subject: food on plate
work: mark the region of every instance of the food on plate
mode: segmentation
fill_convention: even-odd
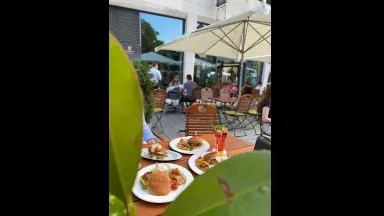
[[[168,194],[171,190],[171,179],[166,172],[160,171],[153,171],[148,180],[148,189],[153,195],[158,196],[164,196]]]
[[[205,161],[209,163],[210,165],[214,165],[218,163],[218,160],[217,162],[216,157],[218,152],[212,152],[207,154],[203,157],[204,161]]]
[[[172,183],[175,184],[181,185],[186,183],[186,179],[181,173],[178,169],[179,168],[177,168],[169,170],[168,174],[171,179]]]
[[[169,169],[169,167],[165,164],[156,164],[156,170],[147,172],[139,178],[143,189],[148,189],[150,193],[156,196],[166,196],[171,190],[177,190],[179,186],[185,184],[187,180],[186,179],[179,170],[178,168],[173,169]]]
[[[191,151],[194,149],[199,148],[201,147],[203,143],[203,139],[199,138],[201,137],[193,136],[186,141],[182,139],[177,143],[177,147],[180,149],[184,150]]]
[[[169,168],[166,164],[157,164],[156,162],[156,170],[166,172],[170,169]]]
[[[200,147],[202,145],[203,139],[200,139],[202,138],[196,136],[192,136],[189,140],[188,138],[188,144],[189,144],[194,147]]]
[[[201,170],[205,172],[208,169],[210,165],[208,162],[204,161],[203,156],[202,158],[201,156],[197,158],[196,162],[196,166]]]
[[[140,177],[141,183],[142,183],[142,187],[143,189],[147,188],[149,179],[150,175],[151,177],[152,172],[146,172],[145,174]]]
[[[172,187],[171,185],[172,190],[177,190],[178,188],[178,184],[172,184]]]
[[[196,166],[201,170],[205,172],[206,170],[223,161],[227,159],[228,159],[226,152],[222,153],[215,151],[212,152],[207,154],[202,157],[203,156],[199,156],[196,160]]]
[[[162,145],[155,143],[156,144],[152,144],[149,148],[148,146],[148,152],[150,157],[155,160],[155,159],[162,160],[169,155],[166,149],[162,147]]]

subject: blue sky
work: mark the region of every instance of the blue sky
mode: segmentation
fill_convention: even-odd
[[[183,21],[182,20],[165,17],[161,16],[144,13],[140,13],[141,19],[143,19],[150,23],[154,29],[158,32],[159,32],[158,39],[164,41],[164,43],[167,43],[175,39],[182,34]]]

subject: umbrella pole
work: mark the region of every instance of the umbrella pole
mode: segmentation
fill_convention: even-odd
[[[240,72],[239,70],[240,74],[239,86],[238,90],[239,88],[238,92],[238,96],[240,99],[241,95],[242,82],[243,78],[243,56],[244,54],[241,55],[240,68]]]
[[[243,66],[244,50],[246,49],[244,49],[246,37],[246,29],[245,31],[246,22],[244,22],[243,30],[242,41],[242,49],[241,53],[240,68],[240,76],[238,95],[239,99],[241,96],[241,92],[243,76]]]

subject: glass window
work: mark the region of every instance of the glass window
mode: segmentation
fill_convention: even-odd
[[[194,72],[194,76],[193,79],[199,86],[204,87],[212,87],[217,84],[218,84],[218,77],[216,73],[216,58],[215,56],[211,56],[200,54],[195,54]],[[207,26],[208,24],[201,23],[197,23],[197,29]]]
[[[141,26],[141,60],[145,61],[149,63],[158,63],[158,68],[162,75],[162,80],[160,83],[160,87],[166,89],[172,80],[175,75],[179,75],[182,82],[183,62],[183,52],[167,51],[160,51],[156,53],[154,50],[156,47],[169,42],[175,39],[179,36],[183,34],[184,21],[180,19],[173,18],[157,15],[140,12]]]
[[[260,83],[261,81],[261,69],[262,67],[261,62],[247,60],[245,65],[246,65],[245,81],[249,81],[252,83],[253,87],[256,87],[259,81]]]

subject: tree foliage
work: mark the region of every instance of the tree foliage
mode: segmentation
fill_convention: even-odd
[[[154,48],[163,44],[164,44],[164,42],[160,40],[159,41],[157,37],[159,34],[159,32],[158,32],[153,28],[151,24],[146,21],[147,20],[142,19],[141,22],[141,36],[142,42],[142,53],[145,53],[154,51]]]
[[[150,122],[153,115],[153,108],[154,106],[152,102],[152,91],[154,88],[154,83],[151,79],[153,75],[148,71],[152,68],[151,67],[147,62],[137,61],[139,60],[133,60],[133,65],[137,73],[142,91],[144,99],[144,112],[146,122],[148,123]]]

